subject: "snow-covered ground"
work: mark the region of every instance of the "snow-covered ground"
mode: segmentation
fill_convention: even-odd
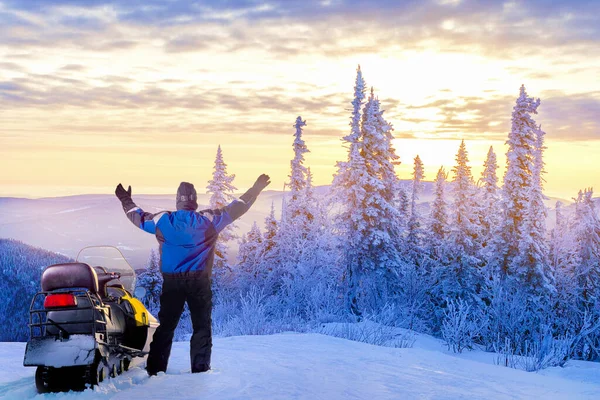
[[[494,399],[600,399],[600,364],[572,361],[564,368],[552,368],[536,374],[493,365],[493,355],[477,351],[457,356],[446,352],[439,340],[423,335],[417,335],[414,347],[402,349],[376,346],[318,334],[286,333],[268,336],[247,336],[215,338],[213,352],[213,370],[203,374],[190,374],[188,342],[174,343],[168,373],[149,378],[139,365],[121,376],[104,383],[98,388],[79,393],[65,393],[37,395],[34,386],[34,368],[22,367],[24,343],[0,343],[0,399],[205,399]]]

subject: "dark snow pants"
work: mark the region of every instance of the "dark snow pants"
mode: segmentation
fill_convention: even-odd
[[[161,371],[166,371],[171,350],[174,333],[184,309],[186,301],[190,310],[193,329],[190,345],[191,372],[203,372],[210,369],[210,364],[212,344],[211,316],[212,306],[212,296],[210,272],[203,272],[180,274],[164,274],[163,286],[160,301],[160,310],[158,316],[160,324],[153,337],[147,362],[147,374],[154,375]]]

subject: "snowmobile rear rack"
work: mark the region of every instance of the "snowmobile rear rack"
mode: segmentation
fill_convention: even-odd
[[[87,289],[69,289],[68,291],[76,295],[85,295],[89,302],[90,306],[86,307],[75,306],[62,308],[65,310],[71,309],[80,311],[87,310],[94,310],[102,316],[103,320],[99,320],[93,317],[89,320],[68,321],[57,323],[49,319],[45,322],[42,322],[48,310],[43,308],[41,309],[34,308],[40,296],[45,296],[56,293],[64,292],[64,290],[45,292],[39,292],[33,297],[30,308],[29,324],[30,332],[30,338],[36,338],[45,336],[45,328],[48,326],[53,326],[59,329],[61,335],[70,333],[62,326],[67,325],[73,325],[87,323],[92,324],[92,334],[94,337],[98,333],[106,333],[106,324],[107,326],[106,316],[103,312],[103,309],[97,299],[92,298],[92,293]],[[97,325],[104,326],[104,330],[98,332]],[[36,328],[39,328],[39,334],[36,334]],[[38,322],[33,322],[36,317]]]

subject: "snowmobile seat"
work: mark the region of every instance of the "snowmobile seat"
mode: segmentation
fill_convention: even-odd
[[[95,266],[94,269],[96,271],[98,279],[98,292],[102,298],[106,298],[110,294],[107,288],[110,287],[124,288],[122,284],[119,280],[112,277],[104,267],[99,266]]]
[[[87,264],[83,263],[66,263],[62,264],[56,264],[48,266],[43,272],[41,280],[42,291],[51,291],[59,289],[78,288],[84,288],[95,294],[98,294],[98,278],[94,269]]]

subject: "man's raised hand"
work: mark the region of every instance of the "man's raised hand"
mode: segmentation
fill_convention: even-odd
[[[263,174],[259,176],[254,185],[254,187],[260,190],[261,191],[268,186],[271,182],[270,183],[270,178],[268,175],[264,174]]]
[[[116,187],[115,194],[119,199],[122,202],[127,199],[131,199],[132,190],[130,185],[126,191],[120,182],[119,185]]]

